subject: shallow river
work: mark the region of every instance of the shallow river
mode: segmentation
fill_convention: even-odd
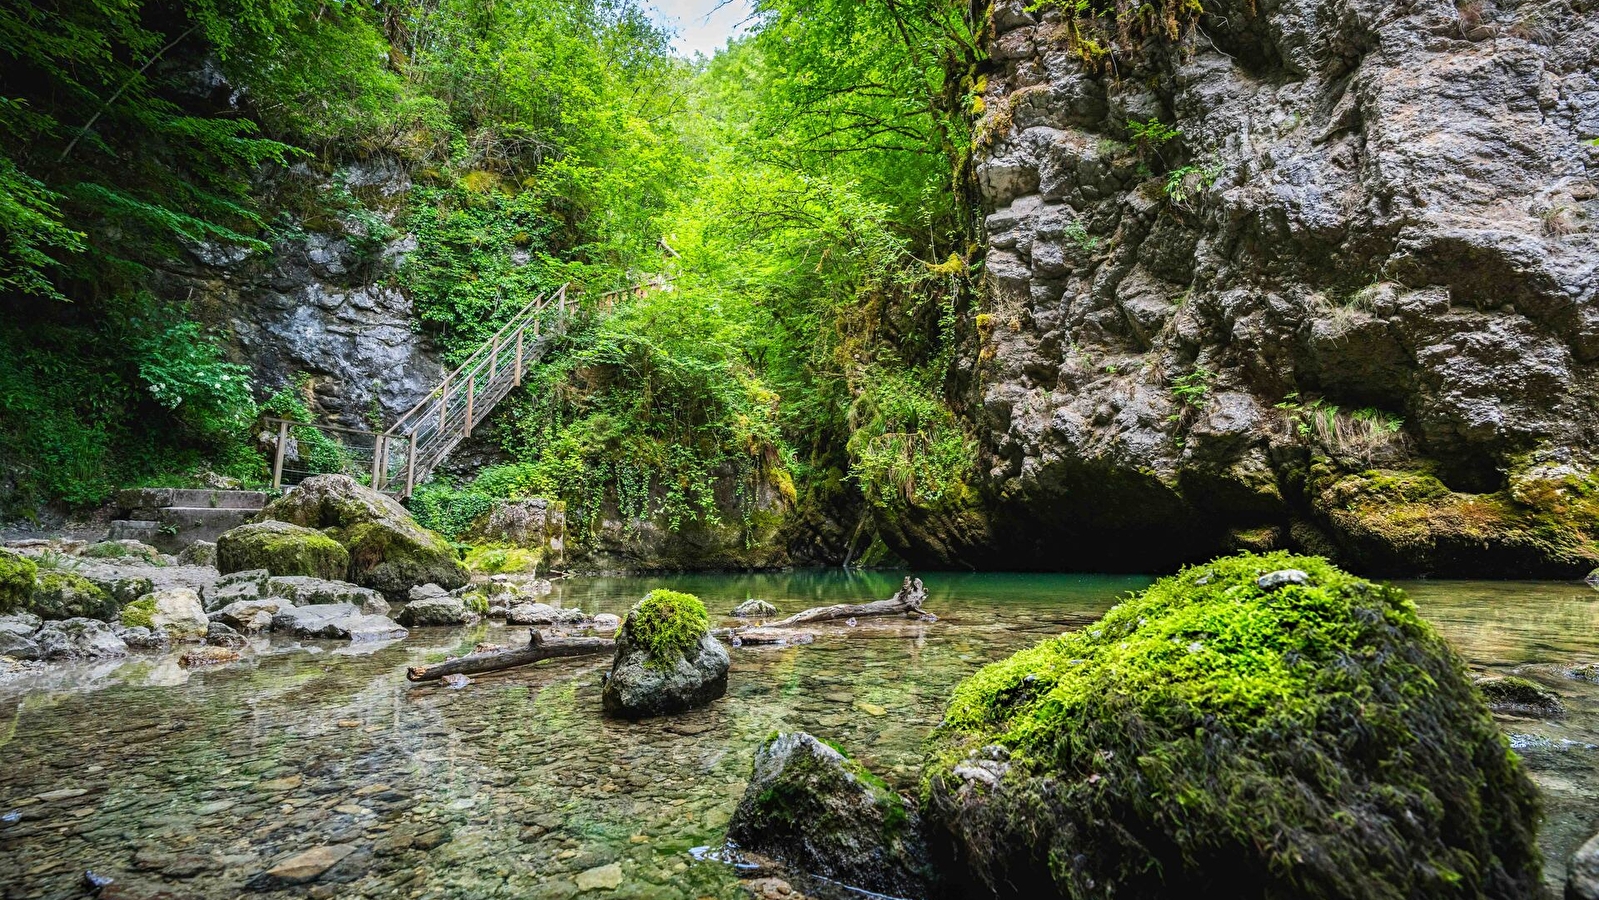
[[[899,787],[913,788],[919,749],[953,684],[982,664],[1099,614],[1145,579],[1089,576],[945,575],[927,578],[934,623],[822,628],[810,647],[736,649],[728,696],[707,710],[638,725],[607,720],[599,713],[601,659],[561,661],[481,679],[462,689],[407,684],[403,668],[470,649],[477,641],[513,644],[525,630],[496,627],[417,631],[404,642],[373,650],[330,644],[278,643],[229,667],[190,674],[169,658],[53,668],[48,674],[0,686],[0,899],[82,898],[84,870],[112,877],[119,897],[221,898],[244,895],[252,878],[291,854],[321,846],[355,848],[309,890],[310,897],[564,898],[599,883],[587,897],[732,898],[745,896],[733,871],[689,851],[717,843],[744,786],[755,747],[773,729],[804,729],[840,744]],[[1581,585],[1420,581],[1406,585],[1425,613],[1474,666],[1503,671],[1528,663],[1599,662],[1599,593]],[[1545,794],[1549,818],[1543,831],[1551,883],[1561,877],[1564,857],[1599,824],[1599,685],[1545,676],[1566,701],[1570,715],[1553,722],[1501,719]],[[652,586],[696,592],[717,613],[750,596],[770,599],[786,614],[809,606],[889,597],[898,575],[827,573],[579,579],[557,585],[556,603],[619,614]]]

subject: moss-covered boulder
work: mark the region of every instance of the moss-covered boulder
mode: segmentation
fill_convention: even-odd
[[[60,620],[83,618],[111,621],[118,616],[120,605],[112,595],[84,577],[65,570],[49,570],[39,574],[31,601],[30,611],[46,620]]]
[[[128,628],[143,628],[164,634],[172,641],[200,641],[205,639],[210,623],[197,593],[187,588],[177,588],[169,590],[151,593],[131,603],[120,612],[120,624]]]
[[[660,589],[653,591],[630,611],[618,634],[616,654],[602,694],[605,712],[626,719],[669,714],[707,705],[725,694],[730,658],[726,648],[710,635],[708,614],[697,596]]]
[[[38,572],[36,564],[31,560],[19,554],[0,549],[0,616],[24,610],[28,607],[35,588]]]
[[[807,873],[886,895],[912,897],[926,896],[933,870],[919,830],[916,811],[888,785],[836,748],[802,732],[773,735],[758,749],[750,781],[730,823],[727,837],[739,848],[770,856]]]
[[[329,580],[342,580],[350,566],[350,554],[338,541],[316,530],[279,521],[265,521],[237,527],[221,535],[217,542],[218,570],[224,574],[264,569],[273,576],[306,576]]]
[[[1352,577],[1317,557],[1240,555],[1192,567],[1119,605],[1087,629],[1051,639],[978,672],[955,690],[923,772],[922,804],[935,852],[957,892],[967,896],[1115,898],[1533,898],[1540,888],[1536,793],[1456,656],[1399,590]],[[1289,568],[1305,574],[1301,579],[1262,577]]]
[[[259,517],[264,521],[277,521],[322,530],[349,550],[350,562],[347,580],[402,598],[411,587],[431,583],[450,590],[468,583],[469,577],[450,543],[444,537],[421,526],[396,500],[339,474],[310,478],[288,494],[266,507]]]

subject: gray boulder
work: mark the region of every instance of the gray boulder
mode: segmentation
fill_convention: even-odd
[[[253,569],[221,575],[204,594],[205,606],[208,611],[218,610],[236,602],[257,600],[266,595],[266,588],[271,576],[267,569]]]
[[[36,641],[32,639],[31,634],[20,634],[10,631],[0,630],[0,656],[8,656],[15,659],[30,660],[38,660],[41,656],[41,651]]]
[[[178,553],[176,558],[179,564],[197,566],[215,567],[217,563],[217,546],[214,542],[202,541],[196,541]]]
[[[341,581],[332,581],[304,576],[285,576],[268,579],[264,595],[288,600],[294,606],[300,606],[335,603],[348,603],[358,606],[366,614],[387,615],[390,611],[390,605],[378,591]]]
[[[915,808],[857,763],[811,735],[802,732],[773,735],[757,752],[752,777],[729,825],[728,836],[738,847],[770,856],[803,871],[871,891],[899,897],[926,896],[933,869]]]
[[[243,633],[250,634],[266,631],[272,628],[274,616],[292,605],[280,598],[258,598],[236,601],[209,615],[212,623],[219,623]]]
[[[1567,865],[1567,878],[1564,895],[1565,900],[1599,900],[1599,834],[1596,834],[1580,846],[1571,856]]]
[[[408,592],[408,599],[412,601],[427,600],[451,595],[448,591],[435,584],[429,583],[412,587]]]
[[[227,625],[219,621],[212,621],[208,627],[205,639],[206,645],[235,649],[242,647],[247,643],[246,637]]]
[[[576,626],[584,624],[588,621],[588,617],[581,609],[560,608],[541,603],[522,603],[508,608],[506,616],[508,623],[514,625],[555,626]]]
[[[398,622],[410,627],[456,626],[472,624],[480,620],[481,616],[468,608],[463,600],[456,597],[443,596],[413,601],[405,606],[398,614]]]
[[[105,622],[88,618],[77,617],[64,620],[46,622],[35,636],[41,658],[55,660],[119,658],[128,655],[128,646]]]
[[[733,616],[743,618],[769,618],[778,615],[778,609],[770,602],[760,599],[749,599],[736,606],[732,613]]]
[[[362,614],[354,604],[322,604],[300,607],[288,607],[272,617],[272,631],[299,637],[357,641],[385,640],[403,638],[409,633],[398,624],[384,616]]]
[[[43,621],[39,616],[26,612],[0,616],[0,634],[7,633],[25,637],[30,636],[38,630]]]
[[[141,626],[131,627],[119,624],[112,624],[112,630],[125,644],[130,650],[147,651],[156,651],[165,649],[170,646],[170,640],[164,632]]]
[[[707,705],[725,694],[730,663],[729,653],[721,643],[706,633],[686,655],[664,665],[654,660],[644,648],[634,644],[625,623],[617,638],[617,650],[601,696],[604,710],[613,716],[632,719],[676,713]]]

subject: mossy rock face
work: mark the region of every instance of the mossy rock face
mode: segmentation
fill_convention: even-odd
[[[729,825],[728,838],[741,848],[771,856],[791,866],[859,888],[894,896],[926,896],[932,871],[927,849],[920,835],[916,812],[881,780],[835,748],[804,732],[772,735],[757,752],[751,779]]]
[[[709,632],[709,619],[703,604],[693,595],[664,590],[653,591],[631,610],[617,636],[612,669],[601,696],[606,713],[628,719],[670,714],[704,706],[725,695],[731,659],[726,649]]]
[[[83,618],[111,621],[117,617],[120,611],[118,602],[108,592],[81,576],[67,571],[47,571],[39,575],[31,600],[30,611],[46,620],[60,620]]]
[[[1324,518],[1341,557],[1365,570],[1388,574],[1435,574],[1447,577],[1580,577],[1599,563],[1599,479],[1587,468],[1525,461],[1514,468],[1505,490],[1484,494],[1456,493],[1426,469],[1338,473],[1323,465],[1312,467],[1312,502]]]
[[[38,573],[36,564],[28,558],[0,548],[0,616],[27,609],[34,591]]]
[[[278,521],[324,531],[347,549],[350,557],[348,580],[393,596],[403,596],[411,587],[432,583],[449,590],[466,584],[470,578],[446,538],[419,525],[404,507],[391,497],[358,484],[346,476],[328,475],[308,479],[289,494],[267,506],[260,515],[263,521]]]
[[[343,580],[350,566],[350,556],[343,546],[323,533],[311,529],[276,521],[267,521],[238,527],[221,535],[217,542],[218,570],[224,574],[254,570],[266,570],[273,576],[306,576],[329,580]]]
[[[1352,577],[1319,558],[1276,554],[1236,556],[1189,568],[1128,600],[1082,631],[1053,638],[980,671],[956,688],[923,772],[922,801],[935,857],[963,896],[1114,898],[1530,898],[1538,896],[1541,863],[1535,841],[1538,807],[1535,791],[1468,678],[1463,663],[1398,590]],[[1261,577],[1289,568],[1305,573],[1304,583]]]

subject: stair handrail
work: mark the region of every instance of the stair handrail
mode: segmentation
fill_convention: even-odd
[[[563,284],[555,293],[540,293],[512,317],[496,333],[486,340],[459,366],[445,377],[437,387],[426,395],[383,433],[387,437],[407,436],[415,426],[409,421],[436,400],[448,397],[451,386],[457,383],[458,378],[470,368],[481,364],[484,352],[495,353],[500,347],[500,340],[515,328],[524,328],[534,313],[541,313],[554,303],[564,310],[569,284]]]

